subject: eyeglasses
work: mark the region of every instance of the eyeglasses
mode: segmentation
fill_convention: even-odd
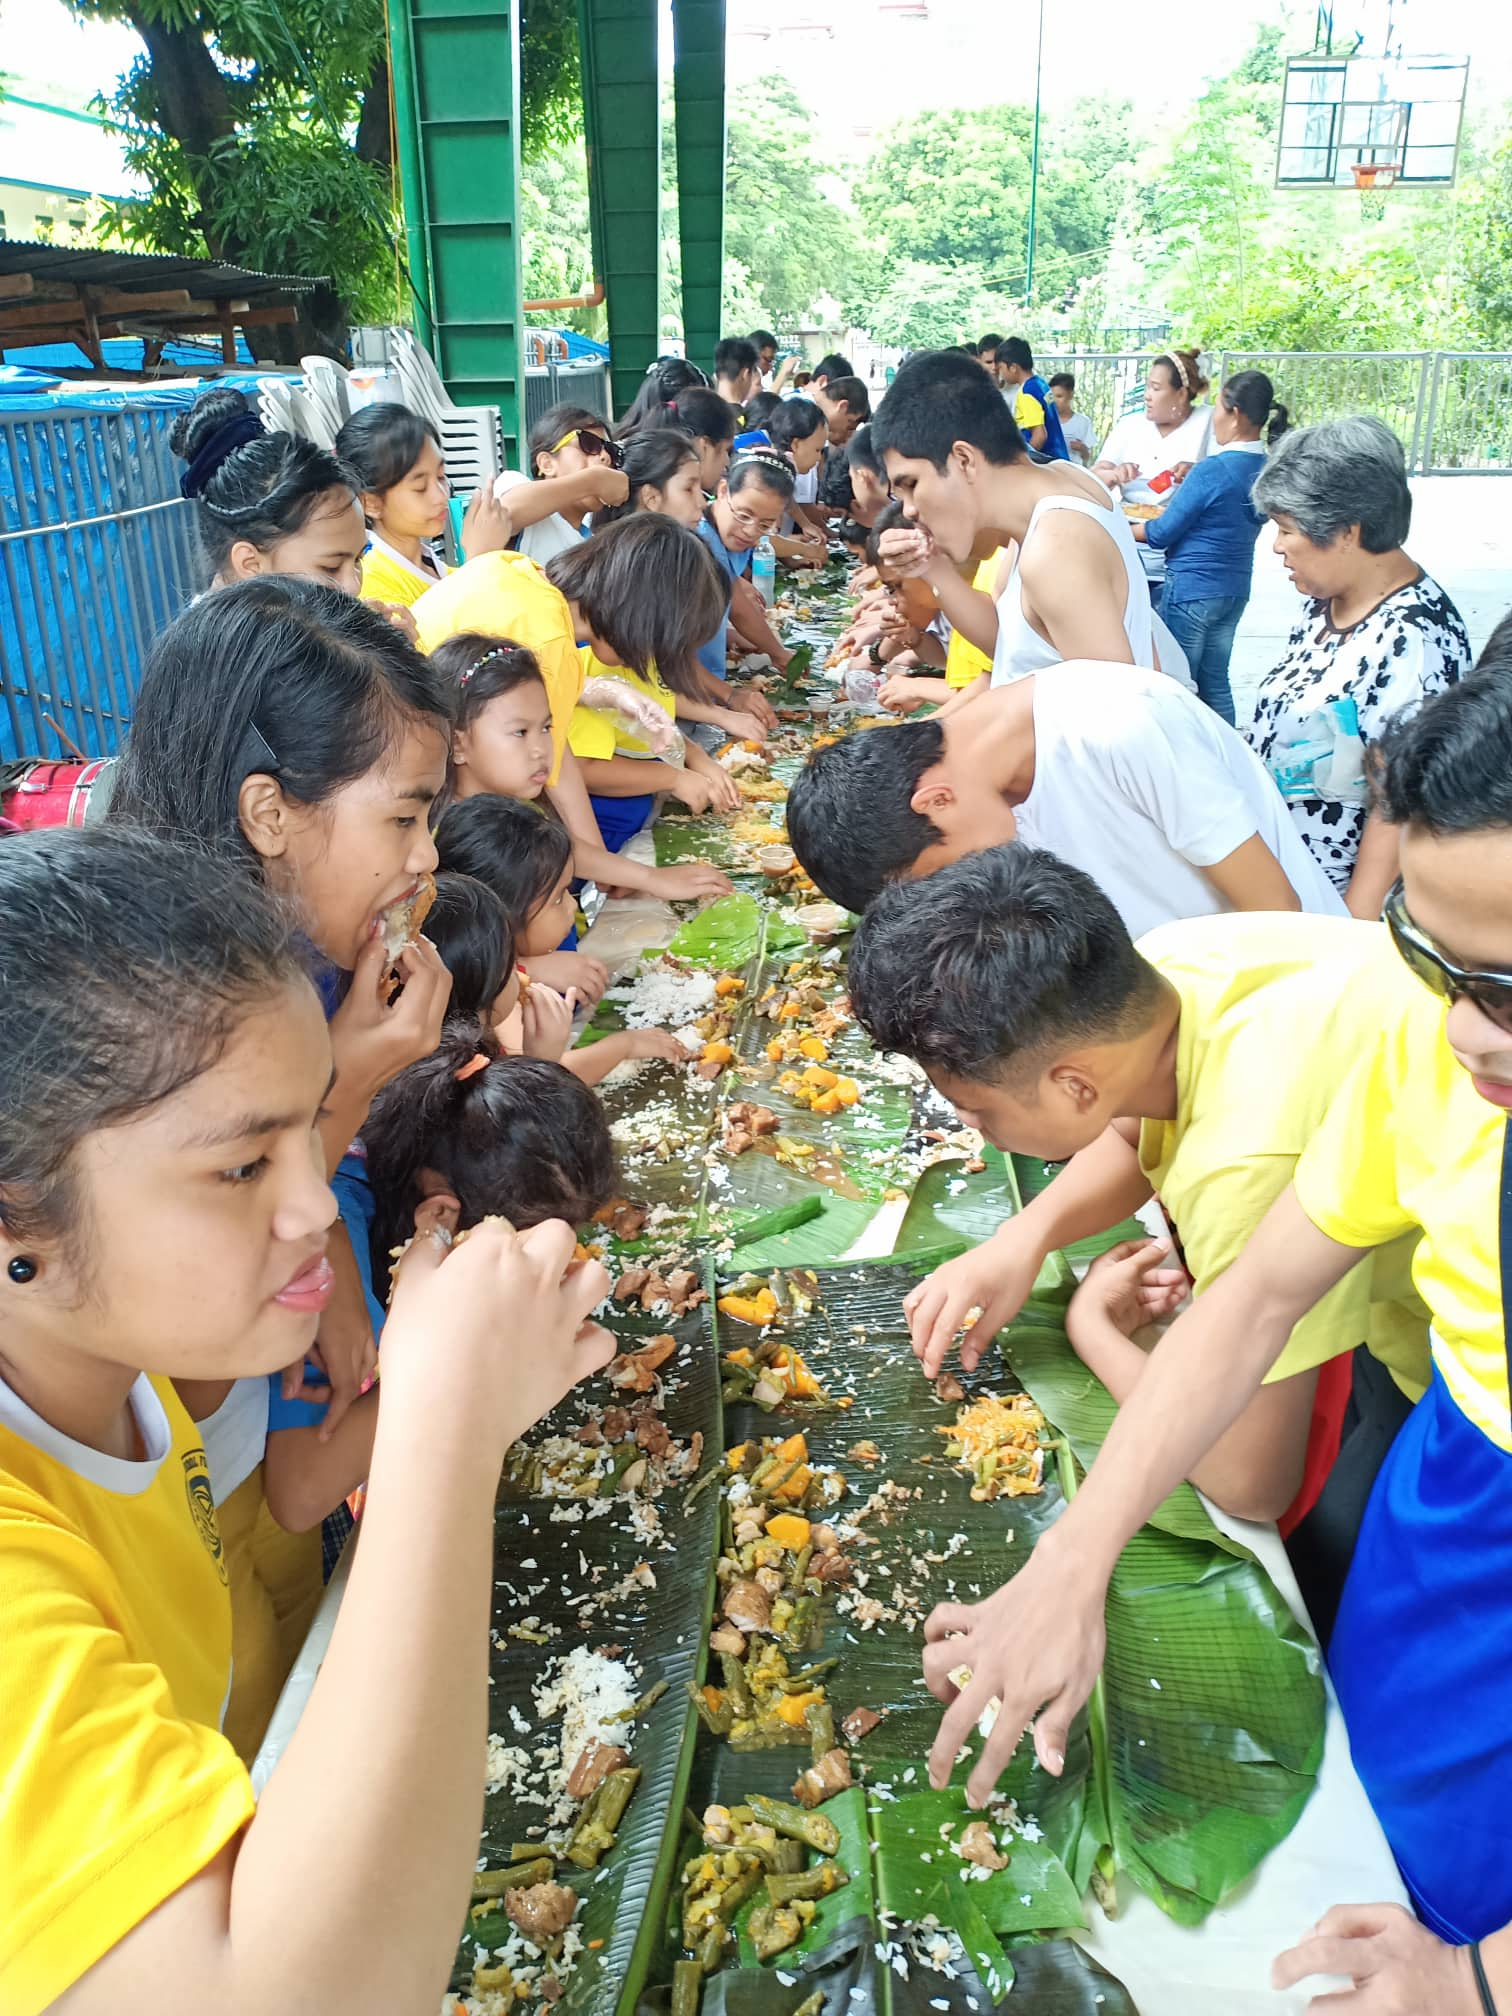
[[[1497,1027],[1512,1036],[1512,971],[1466,969],[1451,961],[1411,919],[1405,907],[1403,884],[1399,880],[1388,894],[1382,912],[1398,952],[1412,973],[1432,992],[1451,1004],[1461,997],[1469,1000]]]
[[[573,428],[547,451],[555,455],[574,440],[586,456],[603,456],[607,458],[611,466],[617,469],[621,467],[624,459],[624,448],[620,443],[589,428]]]
[[[780,517],[761,518],[742,510],[732,503],[729,508],[732,520],[741,530],[758,538],[772,533],[780,521]]]

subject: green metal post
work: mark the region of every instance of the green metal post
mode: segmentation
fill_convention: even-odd
[[[659,298],[661,144],[659,98],[658,8],[655,0],[578,0],[582,55],[584,113],[595,262],[606,288],[614,408],[621,412],[632,402],[647,366],[661,350]]]
[[[710,371],[722,324],[726,135],[725,51],[725,0],[673,0],[674,77],[684,340],[688,357]]]
[[[394,0],[388,9],[391,82],[395,112],[395,126],[403,208],[407,264],[413,293],[409,304],[415,336],[429,351],[434,345],[428,254],[423,215],[420,139],[417,121],[414,58],[410,16],[402,0]]]
[[[1037,207],[1037,189],[1039,165],[1044,8],[1044,0],[1039,0],[1034,112],[1031,159],[1031,185],[1028,217],[1025,286],[1025,306],[1032,305],[1036,239]]]
[[[517,222],[520,179],[518,14],[511,0],[392,0],[397,125],[408,234],[421,240],[416,283],[429,303],[431,349],[444,383],[459,405],[499,405],[509,454],[517,454],[522,402],[521,255]]]

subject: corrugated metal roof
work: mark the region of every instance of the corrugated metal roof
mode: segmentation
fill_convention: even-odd
[[[201,260],[163,253],[140,254],[100,248],[52,244],[0,237],[0,274],[29,272],[41,280],[91,286],[156,291],[174,287],[187,288],[196,299],[250,299],[277,292],[309,292],[326,276],[299,276],[262,273],[211,260]]]

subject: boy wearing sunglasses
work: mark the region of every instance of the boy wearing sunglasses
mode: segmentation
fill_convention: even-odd
[[[623,449],[609,434],[606,421],[584,408],[564,403],[549,408],[530,429],[526,447],[530,476],[510,470],[495,479],[495,496],[508,499],[515,535],[511,545],[543,567],[560,553],[571,550],[586,535],[591,512],[626,501],[629,484],[622,470]]]
[[[978,1606],[942,1605],[926,1623],[925,1678],[947,1708],[929,1764],[938,1785],[987,1701],[1003,1704],[967,1790],[983,1804],[1032,1716],[1039,1759],[1058,1772],[1072,1716],[1091,1692],[1104,1651],[1103,1608],[1110,1571],[1126,1541],[1239,1415],[1300,1318],[1374,1248],[1419,1228],[1414,1280],[1432,1316],[1433,1381],[1388,1452],[1369,1502],[1328,1655],[1357,1768],[1417,1905],[1417,1919],[1395,1906],[1341,1903],[1274,1966],[1278,1989],[1318,1974],[1351,1976],[1357,1987],[1332,2008],[1468,2016],[1512,2010],[1512,1729],[1505,1690],[1512,1665],[1512,1389],[1506,1311],[1512,1267],[1512,630],[1494,637],[1475,674],[1396,726],[1383,744],[1380,809],[1400,833],[1402,882],[1386,906],[1390,940],[1368,985],[1378,1028],[1298,1161],[1294,1177],[1235,1263],[1162,1339],[1075,1500],[1012,1580]],[[965,1665],[973,1677],[959,1691],[947,1676]]]

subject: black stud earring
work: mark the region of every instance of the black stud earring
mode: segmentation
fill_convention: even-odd
[[[39,1270],[36,1260],[27,1256],[17,1256],[8,1263],[7,1271],[9,1279],[17,1285],[25,1285],[34,1281]]]

